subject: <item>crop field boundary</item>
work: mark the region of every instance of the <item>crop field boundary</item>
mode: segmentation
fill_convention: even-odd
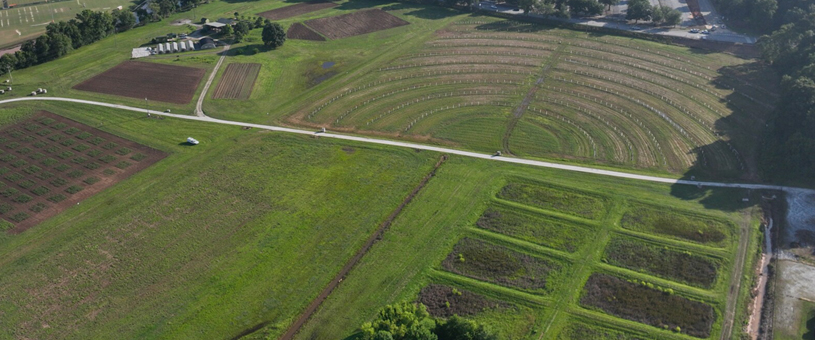
[[[535,256],[545,256],[554,258],[560,261],[572,262],[575,256],[559,250],[553,249],[527,241],[476,227],[472,227],[467,229],[468,234],[477,238],[494,244],[508,246],[517,251]]]
[[[626,279],[631,279],[648,282],[660,287],[673,289],[679,295],[701,301],[712,305],[716,305],[720,303],[718,299],[717,292],[687,285],[681,283],[658,277],[648,273],[636,271],[603,263],[597,263],[594,267],[594,273],[603,273],[612,275]]]
[[[600,222],[593,220],[586,219],[566,214],[561,214],[555,211],[551,213],[549,210],[538,208],[520,203],[502,199],[497,197],[492,197],[491,202],[492,206],[501,209],[511,210],[520,214],[529,216],[534,218],[546,220],[553,222],[570,224],[583,229],[592,230],[596,229]]]
[[[699,244],[680,241],[668,238],[663,238],[622,228],[623,227],[615,227],[612,231],[617,237],[634,239],[651,245],[669,246],[678,250],[684,250],[694,252],[698,254],[717,259],[726,262],[730,261],[728,249],[718,248],[712,248]]]
[[[433,282],[458,285],[462,287],[484,295],[507,301],[524,305],[531,307],[550,306],[554,300],[549,297],[535,294],[512,288],[475,279],[454,273],[441,270],[433,269],[427,274]]]
[[[326,300],[333,290],[337,287],[353,268],[376,242],[381,239],[385,231],[389,228],[393,221],[401,212],[419,193],[431,179],[442,164],[448,159],[448,155],[442,155],[433,168],[407,196],[403,201],[380,225],[375,232],[371,235],[363,246],[344,266],[316,298],[308,305],[304,311],[289,327],[286,333],[279,338],[282,340],[291,340],[325,300]]]

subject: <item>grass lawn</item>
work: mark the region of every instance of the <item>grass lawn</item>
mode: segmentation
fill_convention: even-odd
[[[263,321],[283,328],[310,301],[369,235],[430,169],[438,156],[409,150],[385,150],[365,145],[336,144],[332,141],[172,120],[156,120],[130,114],[90,108],[77,109],[66,105],[41,107],[72,118],[100,128],[172,153],[166,159],[54,218],[19,235],[3,235],[0,241],[0,310],[4,310],[4,326],[1,337],[85,338],[150,337],[185,338],[229,338]],[[201,145],[193,147],[179,145],[189,135],[201,140]]]

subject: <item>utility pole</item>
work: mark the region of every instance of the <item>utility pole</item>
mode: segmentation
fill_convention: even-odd
[[[148,117],[150,117],[149,106],[148,98],[146,97],[145,96],[146,107],[148,112],[147,113]]]

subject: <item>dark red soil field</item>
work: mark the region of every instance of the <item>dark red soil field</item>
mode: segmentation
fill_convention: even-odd
[[[305,24],[324,36],[330,39],[338,39],[370,33],[391,28],[407,25],[410,23],[379,9],[371,9],[338,16],[308,20]]]
[[[126,61],[73,87],[79,90],[143,99],[147,98],[151,100],[179,104],[188,104],[192,99],[196,89],[205,73],[205,69],[132,61]]]
[[[595,273],[590,276],[585,286],[580,302],[583,306],[599,308],[609,314],[622,318],[643,323],[657,327],[680,331],[682,333],[701,338],[706,338],[710,336],[712,326],[716,319],[716,314],[711,306],[676,295],[671,292],[663,292],[639,283],[633,283],[609,274]]]
[[[316,11],[337,6],[337,4],[330,2],[314,1],[310,1],[280,8],[256,14],[259,16],[272,20],[277,20],[289,18]]]
[[[287,38],[292,39],[306,40],[315,41],[325,41],[326,39],[306,26],[300,23],[293,23],[287,31]]]
[[[213,99],[248,99],[250,96],[262,64],[252,63],[233,63],[228,65],[213,94]]]
[[[0,130],[0,217],[14,225],[8,232],[19,233],[47,219],[142,170],[165,157],[165,153],[48,112],[42,111],[27,120]]]
[[[461,289],[454,289],[448,286],[437,284],[430,284],[422,289],[418,297],[418,301],[426,306],[429,313],[433,316],[447,318],[454,315],[465,316],[475,315],[487,309],[499,308],[510,308],[510,304],[493,300],[482,295]]]

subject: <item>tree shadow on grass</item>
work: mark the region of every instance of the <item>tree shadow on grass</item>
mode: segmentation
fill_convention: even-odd
[[[803,334],[802,339],[803,340],[815,340],[815,311],[810,311],[809,316],[809,318],[806,323],[806,330],[807,332]]]
[[[406,16],[411,16],[423,19],[442,19],[461,14],[461,12],[455,9],[431,5],[427,5],[403,2],[383,7],[382,9],[386,11],[407,11],[403,13]]]
[[[767,127],[765,122],[773,108],[762,106],[744,96],[758,96],[762,93],[769,93],[775,86],[771,84],[760,87],[754,84],[768,82],[766,76],[757,76],[765,73],[760,65],[745,66],[745,65],[723,67],[717,70],[718,75],[710,83],[718,89],[737,90],[717,100],[727,106],[729,112],[720,112],[721,117],[714,122],[713,130],[715,135],[720,138],[711,143],[697,147],[689,151],[696,156],[697,160],[683,175],[681,179],[689,181],[701,181],[762,183],[759,170],[759,149],[763,143]],[[760,194],[746,189],[732,188],[721,188],[683,184],[673,184],[671,191],[672,196],[685,200],[698,200],[705,208],[726,211],[736,211],[756,204],[760,198]],[[712,105],[710,96],[703,100],[696,98],[700,103],[707,102]],[[774,104],[773,100],[768,100],[770,105]],[[771,78],[769,82],[777,81]]]

